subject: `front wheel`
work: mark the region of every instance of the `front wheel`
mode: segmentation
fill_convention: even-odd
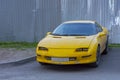
[[[92,63],[91,66],[94,67],[98,67],[100,63],[101,59],[100,48],[100,46],[98,46],[96,53],[96,62]]]
[[[45,65],[49,65],[46,63],[39,62],[39,64],[44,66]]]
[[[108,46],[108,42],[107,40],[105,49],[102,54],[104,54],[104,55],[108,54],[109,47]]]

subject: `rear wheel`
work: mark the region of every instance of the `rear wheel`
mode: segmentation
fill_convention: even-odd
[[[100,48],[100,46],[98,46],[96,53],[96,62],[92,63],[91,66],[94,67],[98,67],[100,63],[101,59]]]

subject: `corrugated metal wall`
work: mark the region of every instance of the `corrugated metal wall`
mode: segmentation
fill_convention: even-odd
[[[0,0],[0,41],[33,41],[34,37],[33,39],[34,35],[34,27],[30,24],[34,23],[32,22],[33,14],[32,10],[35,8],[35,0],[28,0],[30,1],[26,0]]]
[[[61,7],[62,11],[62,15],[63,13],[62,20],[62,21],[75,20],[95,20],[102,25],[108,28],[110,32],[110,42],[113,43],[120,43],[120,7],[119,3],[120,5],[120,0],[62,0],[62,9]]]
[[[51,31],[58,25],[62,22],[70,20],[84,20],[88,19],[91,20],[95,20],[99,23],[108,28],[110,32],[110,42],[113,43],[120,43],[120,20],[120,4],[119,6],[120,0],[0,0],[0,41],[27,41],[29,42],[38,41],[43,38],[47,31]]]
[[[39,41],[44,36],[47,31],[52,31],[54,27],[61,23],[61,9],[60,0],[0,0],[0,41],[29,41],[27,42]]]
[[[36,10],[35,17],[35,26],[34,24],[35,28],[35,33],[34,37],[35,41],[38,41],[43,38],[46,34],[46,32],[50,31],[54,31],[52,30],[61,23],[61,3],[60,5],[61,1],[59,0],[36,0],[36,8],[35,12]]]

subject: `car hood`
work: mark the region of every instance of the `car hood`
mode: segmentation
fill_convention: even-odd
[[[40,46],[50,48],[76,48],[89,47],[90,44],[93,39],[94,39],[95,35],[91,36],[54,36],[50,35],[44,38],[44,39],[39,42],[38,46]]]

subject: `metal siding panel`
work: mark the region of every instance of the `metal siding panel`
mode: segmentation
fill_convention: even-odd
[[[61,23],[61,5],[60,0],[40,0],[38,1],[40,6],[39,5],[39,9],[37,9],[36,19],[36,23],[35,26],[36,24],[36,29],[35,40],[38,41],[43,38],[46,34],[46,32],[51,31],[59,24]]]
[[[70,20],[79,20],[77,19],[83,20],[87,20],[85,19],[91,20],[95,20],[102,25],[108,28],[110,32],[110,42],[113,43],[120,43],[120,20],[120,8],[119,10],[120,4],[119,6],[120,1],[118,0],[0,0],[0,41],[26,41],[31,42],[38,41],[44,37],[47,31],[53,31],[54,28],[62,22]]]
[[[0,26],[1,24],[0,31],[0,41],[31,41],[29,42],[33,41],[33,29],[34,29],[32,25],[31,27],[32,19],[32,10],[34,7],[34,0],[28,0],[30,1],[26,0],[0,0],[0,24],[1,22]]]
[[[13,29],[12,31],[13,27],[10,23],[12,21],[9,21],[11,16],[9,13],[13,13],[9,10],[12,9],[8,6],[6,5],[10,4],[6,1],[8,0],[0,0],[0,40],[2,41],[9,40],[13,40]],[[11,7],[12,7],[12,6],[11,5]]]
[[[78,19],[81,20],[95,20],[102,25],[108,28],[110,32],[110,42],[113,43],[120,43],[120,35],[119,37],[120,31],[119,32],[120,28],[120,11],[119,7],[120,7],[119,3],[120,1],[118,0],[62,0],[61,4],[63,5],[62,8],[62,19],[63,21],[74,20]]]
[[[28,0],[30,1],[24,0],[15,0],[15,4],[14,13],[15,13],[14,18],[14,20],[15,18],[14,23],[17,23],[14,25],[14,29],[15,41],[25,41],[32,42],[34,39],[34,26],[32,26],[32,18],[33,14],[32,10],[33,10],[35,5],[34,2],[35,4],[34,0]]]

